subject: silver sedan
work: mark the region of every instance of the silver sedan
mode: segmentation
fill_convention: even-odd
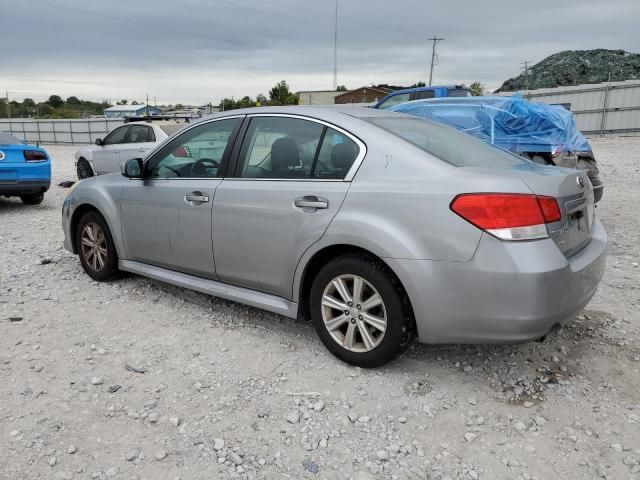
[[[347,362],[366,367],[381,366],[405,350],[416,336],[422,343],[519,342],[542,338],[553,328],[568,321],[590,301],[603,274],[607,235],[595,213],[593,189],[584,172],[538,165],[493,147],[447,127],[401,114],[359,108],[266,107],[233,111],[210,117],[181,131],[154,149],[145,159],[130,159],[123,164],[121,173],[82,180],[63,203],[63,224],[66,248],[78,255],[85,272],[95,280],[106,281],[125,271],[265,309],[289,317],[311,318],[321,340],[334,355]]]

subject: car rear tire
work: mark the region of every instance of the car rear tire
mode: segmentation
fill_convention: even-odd
[[[549,165],[550,163],[548,159],[544,156],[539,154],[530,154],[529,156],[530,160],[536,163],[543,165]]]
[[[312,284],[310,292],[310,302],[311,316],[315,330],[323,343],[335,356],[347,363],[366,368],[373,368],[388,363],[408,348],[414,338],[413,315],[408,299],[398,280],[383,262],[370,256],[362,254],[349,254],[332,259],[317,274]]]
[[[116,250],[108,227],[102,216],[97,211],[90,211],[83,215],[78,224],[76,231],[76,245],[81,264],[85,272],[93,279],[100,282],[109,280],[117,276],[119,272],[118,267],[118,259]]]
[[[77,163],[77,175],[80,180],[94,176],[93,170],[91,166],[87,160],[83,158],[80,158]]]
[[[20,197],[21,201],[26,205],[38,205],[42,203],[44,198],[44,194],[42,191],[38,193],[22,195]]]

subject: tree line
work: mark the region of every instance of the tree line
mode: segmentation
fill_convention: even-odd
[[[285,105],[297,105],[299,102],[299,95],[291,92],[288,84],[284,79],[275,85],[269,92],[269,99],[263,94],[258,94],[255,99],[249,96],[245,96],[236,101],[234,98],[223,98],[219,105],[220,110],[225,111],[234,109],[247,108],[257,106],[276,105],[274,106]]]
[[[112,106],[107,102],[96,102],[85,100],[81,100],[74,96],[70,96],[65,100],[57,95],[51,95],[46,101],[40,102],[36,102],[30,98],[25,98],[22,102],[14,101],[10,101],[8,107],[6,98],[0,98],[0,118],[6,118],[10,116],[13,118],[76,118],[85,117],[93,115],[102,115],[105,108]]]
[[[45,102],[36,102],[30,98],[25,98],[22,102],[10,101],[8,106],[5,98],[0,98],[0,118],[7,118],[9,115],[14,118],[78,118],[96,115],[103,115],[104,110],[112,105],[108,101],[98,102],[78,99],[75,95],[64,100],[59,95],[51,95]],[[225,111],[235,109],[271,105],[298,105],[300,96],[291,91],[287,82],[283,79],[270,89],[268,98],[262,94],[258,94],[255,98],[245,96],[237,100],[233,98],[223,98],[219,104],[220,110]],[[480,82],[473,82],[470,87],[472,95],[482,95],[483,88]],[[126,105],[129,100],[123,99],[115,103],[119,105]],[[344,85],[340,85],[336,90],[340,91],[348,91]],[[423,81],[411,86],[414,87],[424,86]],[[138,101],[133,100],[130,105],[137,105]],[[182,108],[181,103],[174,108]]]

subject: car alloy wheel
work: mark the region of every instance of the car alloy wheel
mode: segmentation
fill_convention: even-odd
[[[357,275],[347,274],[336,277],[325,287],[322,298],[321,307],[322,318],[325,327],[335,342],[344,348],[352,352],[368,352],[376,348],[384,337],[387,327],[387,313],[382,297],[374,287],[367,280]]]
[[[107,240],[100,226],[93,222],[89,222],[84,225],[81,235],[81,252],[87,265],[91,267],[95,272],[99,272],[103,270],[106,264],[108,259]]]

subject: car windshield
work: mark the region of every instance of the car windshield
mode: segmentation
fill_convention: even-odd
[[[0,132],[0,144],[6,145],[17,144],[23,144],[24,142],[6,132]]]
[[[465,133],[459,132],[455,129],[432,122],[417,118],[384,117],[366,117],[362,119],[382,129],[395,135],[438,158],[457,167],[509,167],[528,163],[528,161],[506,151],[487,144]]]

